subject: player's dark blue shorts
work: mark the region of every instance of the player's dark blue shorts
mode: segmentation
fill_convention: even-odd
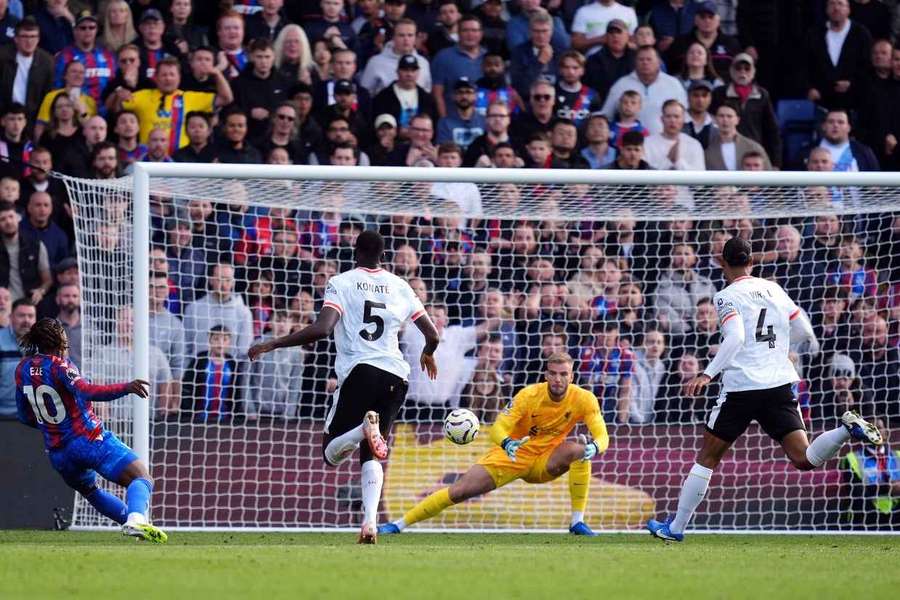
[[[137,459],[137,455],[111,432],[104,430],[101,436],[93,441],[80,437],[72,439],[62,448],[49,450],[49,458],[54,469],[58,471],[69,486],[78,489],[91,488],[95,486],[97,472],[106,479],[115,482],[126,467]]]

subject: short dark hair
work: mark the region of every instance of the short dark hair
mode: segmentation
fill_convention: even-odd
[[[17,206],[12,202],[4,201],[0,203],[0,213],[11,211],[15,211]]]
[[[248,46],[248,51],[251,53],[257,51],[273,50],[273,46],[272,41],[265,37],[259,37],[261,38],[256,38],[251,41]]]
[[[462,159],[463,153],[462,148],[457,144],[453,142],[444,142],[439,145],[437,151],[438,156],[444,154],[457,153]]]
[[[356,241],[355,252],[358,260],[364,260],[374,262],[380,262],[384,252],[385,244],[384,239],[378,231],[367,229],[359,234]]]
[[[35,30],[40,31],[40,27],[36,19],[32,16],[28,15],[16,24],[14,30],[14,34],[18,35],[21,31],[26,30]]]
[[[14,301],[11,307],[11,311],[15,311],[15,309],[21,306],[25,306],[36,307],[36,305],[29,297],[25,296]]]
[[[643,147],[644,143],[644,135],[640,131],[632,130],[623,134],[622,139],[622,146],[639,146]]]
[[[752,254],[752,248],[749,242],[739,237],[733,237],[725,243],[722,254],[722,257],[726,264],[732,267],[746,266],[751,264]]]
[[[209,335],[218,334],[223,334],[231,336],[232,332],[228,327],[222,324],[218,324],[211,327],[208,332]]]
[[[718,110],[724,107],[730,108],[735,111],[736,115],[740,118],[742,114],[741,106],[738,100],[730,98],[725,100],[717,107],[715,112],[718,113]]]
[[[210,114],[204,111],[191,111],[187,113],[185,119],[185,123],[189,122],[193,118],[200,118],[204,120],[207,125],[211,127],[212,123]]]
[[[22,104],[17,102],[11,102],[6,108],[3,112],[3,116],[11,114],[18,114],[27,115],[26,107]]]

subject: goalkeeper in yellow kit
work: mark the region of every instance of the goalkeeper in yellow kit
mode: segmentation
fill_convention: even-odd
[[[490,437],[497,446],[486,453],[455,483],[428,496],[398,520],[378,527],[378,534],[400,533],[407,526],[433,517],[452,505],[486,493],[518,479],[531,483],[544,483],[555,479],[568,471],[572,510],[570,532],[577,535],[596,535],[583,521],[591,475],[591,459],[608,448],[609,438],[599,407],[598,401],[594,394],[573,384],[573,359],[566,353],[555,353],[548,358],[544,382],[526,387],[519,392],[504,410],[491,428]],[[578,422],[584,422],[593,438],[590,443],[581,435],[578,442],[565,440]]]

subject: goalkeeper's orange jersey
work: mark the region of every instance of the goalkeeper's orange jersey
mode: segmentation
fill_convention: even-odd
[[[562,443],[578,422],[585,422],[601,453],[608,447],[609,439],[596,396],[591,392],[573,384],[569,385],[565,397],[557,403],[550,398],[548,384],[544,382],[524,387],[503,410],[490,431],[491,440],[499,445],[507,436],[517,440],[530,435],[530,440],[519,448],[517,456],[524,458],[538,456]]]

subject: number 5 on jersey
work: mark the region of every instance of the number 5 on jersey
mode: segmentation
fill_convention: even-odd
[[[383,318],[377,315],[372,313],[372,309],[386,309],[385,303],[366,300],[364,304],[364,309],[363,322],[367,324],[375,324],[375,329],[371,332],[364,328],[359,331],[359,335],[365,340],[371,342],[378,340],[383,335],[385,327]]]

